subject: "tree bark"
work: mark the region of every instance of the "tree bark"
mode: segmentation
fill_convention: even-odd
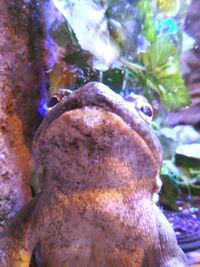
[[[1,231],[4,227],[15,214],[31,197],[31,191],[29,187],[29,178],[32,172],[31,143],[32,137],[40,119],[37,110],[37,102],[40,97],[40,88],[42,80],[41,72],[42,68],[41,54],[42,22],[39,20],[40,16],[38,12],[41,8],[36,1],[4,0],[0,0],[0,96],[0,229]]]

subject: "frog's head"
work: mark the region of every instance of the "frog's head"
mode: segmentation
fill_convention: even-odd
[[[41,181],[43,189],[53,184],[61,190],[78,191],[91,189],[120,188],[128,187],[133,189],[136,188],[153,193],[159,190],[161,184],[158,176],[162,161],[162,155],[158,139],[147,122],[152,115],[151,109],[148,103],[143,99],[136,99],[131,96],[126,99],[115,93],[105,85],[100,83],[92,82],[73,92],[65,94],[63,93],[53,97],[50,103],[55,105],[44,119],[34,138],[33,145],[33,150],[38,167],[43,170],[43,176]]]

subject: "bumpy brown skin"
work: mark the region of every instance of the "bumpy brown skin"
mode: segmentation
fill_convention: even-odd
[[[104,85],[99,83],[90,83],[65,98],[49,113],[36,134],[33,146],[37,164],[41,174],[42,192],[26,206],[18,215],[7,230],[2,234],[0,242],[0,267],[28,267],[34,250],[37,265],[41,267],[111,267],[143,267],[178,267],[187,266],[185,256],[178,246],[171,226],[152,200],[153,193],[159,189],[160,185],[158,175],[161,165],[162,157],[158,140],[144,120],[139,117],[132,103],[127,102]]]

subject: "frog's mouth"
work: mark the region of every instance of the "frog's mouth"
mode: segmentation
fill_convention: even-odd
[[[62,114],[71,110],[78,109],[88,106],[94,107],[95,106],[107,111],[111,112],[117,115],[123,119],[131,128],[141,136],[151,151],[157,161],[162,162],[162,154],[159,142],[157,136],[153,132],[148,123],[143,120],[138,114],[134,107],[133,103],[129,102],[124,99],[119,95],[114,92],[104,84],[96,82],[90,82],[62,99],[62,101],[55,106],[48,114],[44,119],[42,123],[36,133],[34,139],[36,143],[40,135],[52,122]]]

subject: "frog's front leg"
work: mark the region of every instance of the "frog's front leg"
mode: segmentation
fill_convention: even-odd
[[[35,207],[37,202],[37,198],[35,198],[22,209],[16,216],[13,220],[11,224],[0,234],[0,267],[29,267],[31,261],[32,255],[35,245],[37,241],[37,236],[34,235],[34,230],[31,225],[31,218],[34,212]]]
[[[170,223],[169,223],[165,217],[158,208],[157,206],[154,206],[154,210],[156,215],[157,220],[156,223],[158,234],[158,242],[156,245],[156,253],[159,257],[160,261],[159,267],[188,267],[188,265],[186,257],[181,249],[178,245],[175,234]]]

